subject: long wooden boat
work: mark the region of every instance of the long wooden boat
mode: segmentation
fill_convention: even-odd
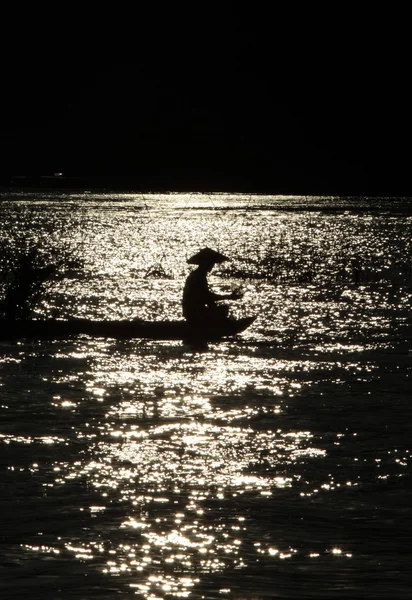
[[[23,320],[9,321],[4,319],[0,320],[0,339],[4,340],[20,338],[41,339],[52,339],[63,338],[81,334],[92,336],[129,339],[134,338],[147,338],[161,340],[214,341],[240,333],[252,324],[256,316],[237,319],[226,319],[221,321],[193,324],[183,321],[147,321],[137,320],[97,321],[85,319],[61,320]]]

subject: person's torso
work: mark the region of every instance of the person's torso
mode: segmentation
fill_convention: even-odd
[[[198,310],[202,310],[206,305],[208,301],[210,293],[209,292],[206,274],[196,270],[189,274],[184,287],[183,296],[183,313],[185,316],[195,314]]]

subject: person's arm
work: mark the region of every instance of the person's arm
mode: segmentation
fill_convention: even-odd
[[[218,294],[213,292],[209,292],[211,298],[213,302],[214,302],[226,299],[229,300],[237,300],[242,298],[243,294],[239,291],[238,290],[228,294]]]

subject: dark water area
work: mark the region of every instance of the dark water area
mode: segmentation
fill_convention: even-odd
[[[21,252],[35,244],[45,262],[65,253],[78,262],[48,284],[33,317],[160,320],[181,318],[181,290],[190,268],[185,259],[207,244],[232,257],[232,262],[216,267],[209,277],[212,289],[222,292],[241,287],[245,296],[230,309],[235,316],[257,315],[256,321],[244,333],[197,349],[183,342],[142,339],[122,340],[82,336],[46,340],[0,339],[0,597],[46,599],[200,599],[411,598],[410,542],[412,493],[410,424],[412,415],[412,199],[204,194],[63,193],[46,192],[3,193],[0,197],[2,251]],[[2,294],[8,279],[0,280]]]

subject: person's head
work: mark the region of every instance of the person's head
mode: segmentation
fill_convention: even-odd
[[[187,261],[190,264],[195,264],[199,266],[203,271],[209,272],[213,269],[214,265],[229,260],[229,258],[218,252],[207,247],[201,250]]]

